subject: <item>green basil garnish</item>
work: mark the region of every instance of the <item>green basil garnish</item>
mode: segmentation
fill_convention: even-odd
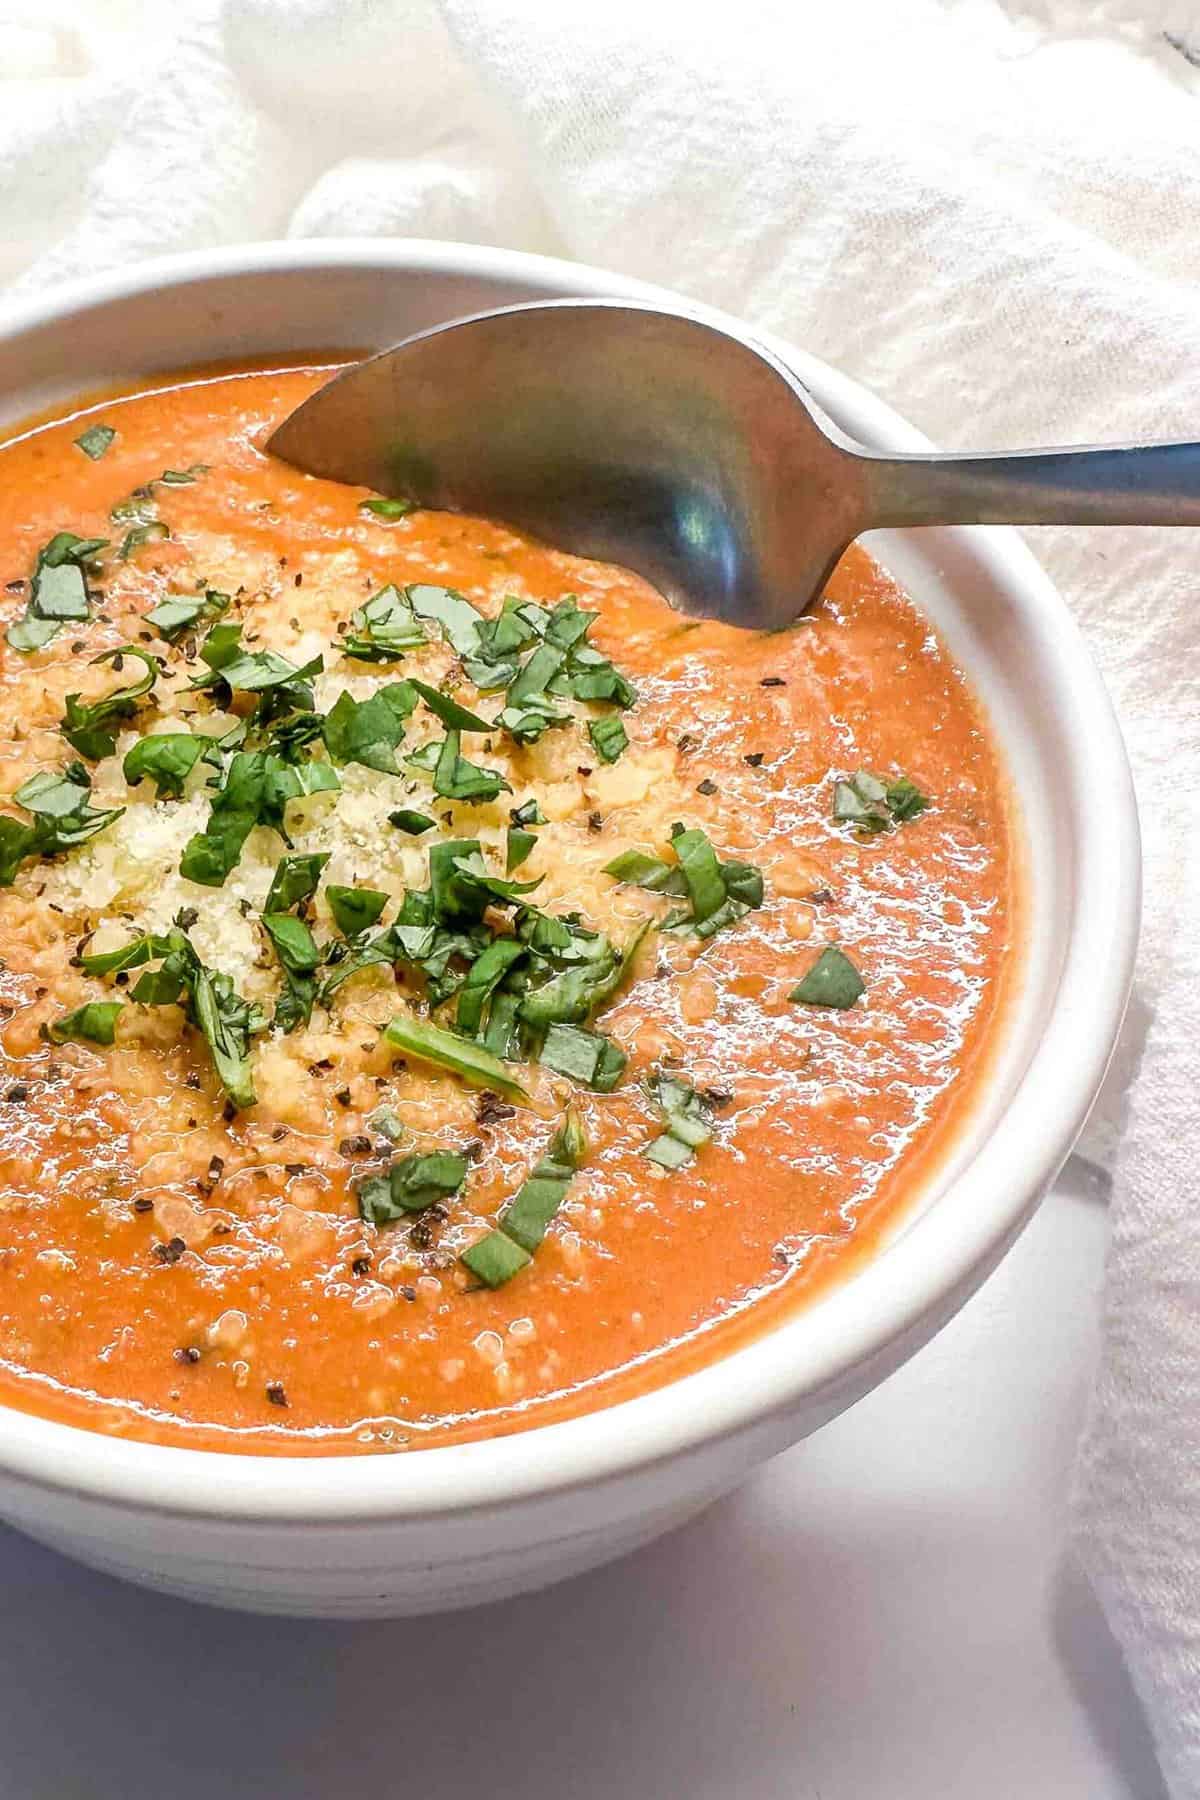
[[[893,825],[908,822],[928,807],[928,798],[906,777],[901,776],[888,785],[866,770],[859,770],[855,775],[835,783],[832,813],[835,822],[851,824],[860,834],[871,835],[888,829]]]
[[[481,767],[460,756],[460,731],[451,729],[442,743],[432,773],[434,792],[445,798],[466,803],[477,803],[496,798],[501,791],[511,791],[510,785],[498,771]]]
[[[66,622],[87,620],[90,616],[90,597],[85,578],[85,568],[107,544],[108,539],[85,539],[68,532],[59,532],[39,550],[31,583],[30,596],[25,614],[8,627],[5,640],[14,649],[26,653],[43,647],[55,637]]]
[[[270,939],[283,972],[284,985],[276,1003],[273,1023],[286,1034],[309,1022],[317,992],[315,973],[320,964],[321,953],[307,924],[292,913],[265,911],[262,918],[263,927]]]
[[[587,1144],[583,1129],[574,1113],[568,1111],[547,1150],[500,1216],[498,1223],[501,1230],[530,1255],[536,1250],[564,1199],[570,1180],[586,1156]]]
[[[421,1212],[458,1191],[466,1177],[468,1161],[459,1153],[437,1152],[398,1159],[385,1174],[366,1177],[356,1185],[360,1216],[367,1222],[379,1225],[393,1223],[409,1214]]]
[[[73,443],[91,460],[99,460],[110,447],[117,434],[115,428],[99,423],[86,428]]]
[[[418,618],[429,620],[439,628],[443,637],[460,656],[473,657],[480,648],[480,633],[485,621],[476,608],[461,595],[447,588],[426,584],[414,584],[405,589],[406,600]]]
[[[281,858],[277,864],[263,909],[264,914],[286,912],[303,905],[316,893],[321,874],[329,859],[329,852],[292,855]]]
[[[626,1065],[627,1057],[613,1041],[602,1035],[573,1025],[553,1024],[548,1031],[538,1059],[547,1067],[599,1092],[611,1092],[617,1084]]]
[[[488,733],[494,729],[492,724],[459,704],[451,698],[416,678],[412,678],[410,683],[424,702],[449,729]]]
[[[410,683],[403,681],[383,687],[366,701],[356,701],[347,691],[341,695],[323,722],[323,738],[330,757],[337,764],[357,763],[385,774],[400,774],[394,751],[405,735],[406,722],[417,702],[416,692]]]
[[[527,1101],[527,1092],[510,1074],[504,1063],[480,1046],[422,1020],[399,1017],[388,1026],[385,1033],[387,1040],[403,1055],[408,1055],[447,1070],[474,1086],[492,1089],[512,1099]]]
[[[160,672],[160,665],[152,655],[137,646],[124,645],[92,658],[93,666],[109,662],[119,671],[126,656],[131,656],[143,664],[145,673],[130,685],[120,688],[94,702],[84,702],[78,693],[66,694],[64,715],[60,726],[63,736],[80,754],[93,761],[113,755],[117,736],[109,727],[111,722],[127,719],[136,713],[139,700],[151,692]]]
[[[388,814],[388,820],[393,826],[409,835],[420,835],[434,828],[436,820],[428,815],[408,808],[401,808]]]
[[[161,541],[170,538],[170,530],[163,521],[151,519],[130,529],[123,538],[117,553],[119,560],[127,561],[134,551],[150,542]]]
[[[122,767],[125,781],[132,786],[147,778],[153,780],[158,798],[178,798],[182,796],[187,777],[202,759],[220,766],[220,753],[216,739],[189,733],[162,733],[144,736],[125,754]]]
[[[194,627],[220,617],[230,606],[230,596],[213,590],[207,590],[200,596],[172,596],[152,607],[143,616],[145,621],[164,640],[173,643]]]
[[[321,765],[310,764],[307,771],[298,771],[273,754],[261,752],[236,752],[229,762],[222,784],[214,795],[206,829],[190,838],[180,862],[180,873],[201,885],[220,887],[237,863],[246,839],[256,825],[268,826],[289,842],[284,825],[284,811],[287,801],[313,789],[305,785],[304,773],[316,774]]]
[[[325,889],[325,896],[338,929],[345,938],[354,939],[377,922],[387,904],[388,897],[386,893],[365,888],[330,885]]]
[[[383,519],[394,520],[402,518],[415,509],[415,502],[397,498],[373,497],[359,502],[359,510]]]
[[[614,715],[607,715],[589,722],[588,733],[594,749],[603,762],[611,764],[617,761],[628,745],[628,738],[621,720]]]
[[[61,1017],[49,1025],[49,1034],[52,1042],[83,1041],[108,1046],[114,1044],[116,1022],[124,1007],[124,1002],[90,1002]]]
[[[525,830],[511,827],[506,831],[506,874],[511,874],[526,861],[537,843],[536,834]]]
[[[131,991],[131,999],[142,1005],[179,1004],[205,1038],[218,1078],[231,1102],[240,1109],[254,1105],[256,1099],[249,1059],[251,1037],[264,1029],[267,1022],[261,1008],[240,998],[227,974],[204,967],[185,932],[178,925],[156,944],[166,946],[165,950],[154,949],[151,954],[163,958],[160,967],[143,975]]]
[[[573,1175],[586,1155],[587,1144],[582,1128],[572,1112],[568,1112],[547,1150],[498,1219],[496,1227],[462,1253],[460,1260],[486,1286],[496,1289],[528,1265],[562,1203]]]
[[[531,1262],[531,1256],[499,1229],[493,1229],[462,1253],[460,1260],[483,1284],[492,1289],[502,1286]]]
[[[853,1006],[866,990],[861,975],[849,957],[839,948],[831,946],[823,950],[805,976],[789,994],[790,1001],[802,1004],[845,1010]]]
[[[407,652],[428,643],[428,635],[405,596],[393,585],[378,592],[352,614],[349,630],[342,637],[340,647],[343,655],[362,661],[383,663],[401,659]]]
[[[692,1087],[675,1076],[660,1074],[651,1082],[650,1091],[663,1116],[667,1129],[643,1149],[644,1156],[665,1168],[676,1169],[691,1161],[696,1150],[713,1136],[713,1131],[704,1102]]]
[[[12,796],[16,803],[35,816],[32,824],[0,815],[0,886],[11,885],[23,860],[48,856],[80,846],[121,816],[125,808],[98,810],[89,806],[90,779],[82,764],[73,761],[62,773],[42,772],[28,779]]]

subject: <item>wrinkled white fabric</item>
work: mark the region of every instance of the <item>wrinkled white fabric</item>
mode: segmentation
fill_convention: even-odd
[[[946,446],[967,447],[1160,435],[1200,437],[1200,11],[1143,0],[749,0],[604,0],[223,0],[0,0],[0,283],[27,294],[63,277],[175,250],[285,235],[420,235],[499,243],[569,255],[666,283],[776,329],[866,381]],[[1200,641],[1194,534],[1064,531],[1035,534],[1035,544],[1081,621],[1116,699],[1135,763],[1146,841],[1149,900],[1137,995],[1121,1059],[1088,1137],[1089,1153],[1114,1167],[1114,1228],[1096,1397],[1080,1460],[1075,1535],[1144,1695],[1174,1795],[1200,1795],[1200,1217],[1192,1140],[1200,1112]]]

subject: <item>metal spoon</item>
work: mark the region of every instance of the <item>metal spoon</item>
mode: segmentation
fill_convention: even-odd
[[[823,414],[795,377],[769,351],[697,318],[625,301],[564,300],[498,309],[421,332],[341,373],[293,412],[274,432],[267,449],[303,470],[430,506],[486,515],[582,555],[622,563],[641,574],[684,610],[755,627],[785,626],[811,606],[848,543],[871,528],[958,524],[1200,524],[1200,443],[1021,451],[995,455],[879,454],[850,439]]]

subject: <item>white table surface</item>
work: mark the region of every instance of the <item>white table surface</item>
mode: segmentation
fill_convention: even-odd
[[[887,1385],[692,1524],[622,1563],[529,1598],[442,1618],[348,1625],[245,1618],[162,1599],[84,1571],[0,1528],[0,1800],[220,1800],[243,1795],[275,1800],[418,1794],[425,1800],[684,1800],[1164,1800],[1147,1734],[1116,1651],[1086,1585],[1062,1565],[1060,1533],[1094,1337],[1105,1224],[1103,1186],[1075,1162],[1011,1256],[956,1321]]]

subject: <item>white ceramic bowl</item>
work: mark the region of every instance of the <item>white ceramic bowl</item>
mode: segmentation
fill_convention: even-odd
[[[618,1406],[497,1440],[391,1456],[299,1459],[226,1455],[126,1442],[0,1407],[0,1515],[44,1541],[105,1570],[184,1596],[257,1610],[349,1616],[437,1610],[509,1595],[613,1558],[678,1523],[878,1384],[948,1320],[1007,1250],[1067,1155],[1100,1083],[1123,1014],[1136,943],[1139,902],[1138,824],[1123,744],[1099,677],[1061,600],[1014,532],[961,530],[879,535],[872,547],[938,625],[988,706],[1023,805],[1032,909],[1025,983],[981,1105],[947,1163],[881,1254],[813,1306],[703,1371]],[[0,425],[62,397],[128,377],[213,359],[336,346],[381,346],[455,315],[544,296],[615,295],[678,304],[677,297],[601,271],[509,252],[430,242],[331,241],[258,246],[182,257],[79,283],[0,315]],[[772,346],[845,430],[879,449],[925,448],[925,440],[853,382],[777,340]]]

